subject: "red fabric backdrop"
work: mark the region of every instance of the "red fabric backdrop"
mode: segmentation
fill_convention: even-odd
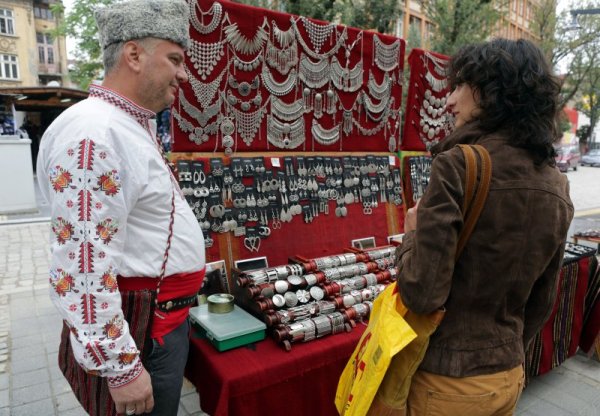
[[[192,15],[190,29],[192,41],[186,60],[191,82],[182,86],[183,101],[177,98],[174,105],[174,151],[224,151],[218,120],[230,111],[238,130],[232,136],[235,141],[232,151],[280,150],[267,140],[267,118],[272,115],[271,107],[276,99],[287,104],[302,101],[306,85],[300,78],[302,62],[309,54],[314,69],[319,67],[317,57],[324,57],[322,74],[333,69],[332,61],[338,63],[338,70],[361,81],[357,91],[346,91],[334,76],[324,77],[318,71],[314,81],[326,80],[325,84],[312,89],[310,101],[314,103],[316,93],[320,94],[323,105],[323,115],[317,119],[314,108],[310,108],[300,118],[304,125],[305,142],[287,148],[299,151],[395,151],[400,131],[399,111],[402,94],[401,88],[405,41],[394,37],[337,25],[331,33],[327,34],[325,22],[317,22],[291,15],[230,2],[221,2],[223,12],[217,13],[211,0],[191,0]],[[352,113],[352,132],[342,133],[342,140],[325,145],[312,139],[311,130],[315,119],[324,130],[343,126],[344,108]],[[392,57],[396,68],[382,66],[389,71],[384,71],[377,65],[374,42],[380,51],[386,49],[385,45],[398,45]],[[284,74],[274,67],[272,51],[283,50],[290,56],[296,55],[299,62],[292,68],[283,66]],[[293,88],[287,94],[276,97],[265,86],[263,70],[276,85],[296,78]],[[393,102],[386,110],[372,114],[377,121],[367,118],[365,107],[360,101],[366,96],[372,108],[379,109],[378,105]],[[372,75],[375,85],[383,85],[384,97],[374,98],[367,85]],[[312,40],[320,33],[325,33],[318,56]],[[330,115],[325,110],[331,94],[338,98]],[[212,29],[211,22],[216,18],[217,25],[210,33],[200,33],[194,19],[201,22],[200,29],[207,32]],[[237,62],[247,62],[250,71],[241,70]],[[286,50],[282,48],[281,39],[290,44]],[[389,76],[391,82],[384,85],[384,76]],[[315,35],[309,36],[308,26]],[[221,92],[225,98],[219,102]],[[358,74],[360,67],[362,63],[362,73]]]

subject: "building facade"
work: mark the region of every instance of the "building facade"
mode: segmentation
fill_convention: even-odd
[[[68,75],[66,45],[64,37],[54,38],[51,33],[59,23],[59,18],[52,13],[50,6],[61,0],[0,0],[0,87],[26,87],[52,85],[57,86],[68,86]]]
[[[536,36],[533,31],[532,23],[536,9],[540,5],[540,0],[495,0],[497,9],[501,12],[501,16],[496,25],[496,29],[492,35],[512,39],[525,38],[534,40]],[[433,24],[429,21],[421,7],[420,1],[416,0],[400,0],[402,13],[398,20],[396,31],[396,36],[400,37],[404,39],[409,39],[409,34],[418,34],[421,46],[427,50],[429,47],[429,39],[435,28]]]

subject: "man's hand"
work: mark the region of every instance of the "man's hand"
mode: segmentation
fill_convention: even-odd
[[[130,415],[134,414],[138,415],[152,411],[154,404],[153,394],[150,375],[144,368],[141,374],[135,380],[124,386],[116,388],[109,388],[109,391],[115,404],[117,413],[121,414]]]
[[[404,228],[404,232],[408,232],[411,231],[416,230],[417,226],[417,211],[419,203],[420,200],[417,200],[415,204],[412,208],[408,209],[405,218]]]

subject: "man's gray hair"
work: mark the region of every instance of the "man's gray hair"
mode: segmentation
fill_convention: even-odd
[[[103,62],[105,74],[109,74],[118,68],[121,56],[123,52],[123,48],[126,42],[119,42],[107,46],[103,53]],[[156,46],[160,40],[155,38],[144,38],[135,40],[149,55],[153,54]]]

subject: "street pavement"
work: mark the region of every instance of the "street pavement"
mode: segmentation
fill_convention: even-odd
[[[57,366],[57,354],[61,324],[61,320],[48,295],[49,236],[48,207],[39,199],[40,212],[36,214],[0,216],[0,416],[74,416],[85,415]],[[533,378],[518,403],[517,415],[528,416],[554,416],[577,415],[600,416],[600,363],[579,353],[547,374]],[[571,195],[577,211],[568,236],[579,230],[600,229],[600,168],[581,167],[576,171],[567,172],[571,185]],[[183,416],[207,415],[200,409],[200,400],[193,386],[187,380],[181,394],[181,401],[178,415]]]

